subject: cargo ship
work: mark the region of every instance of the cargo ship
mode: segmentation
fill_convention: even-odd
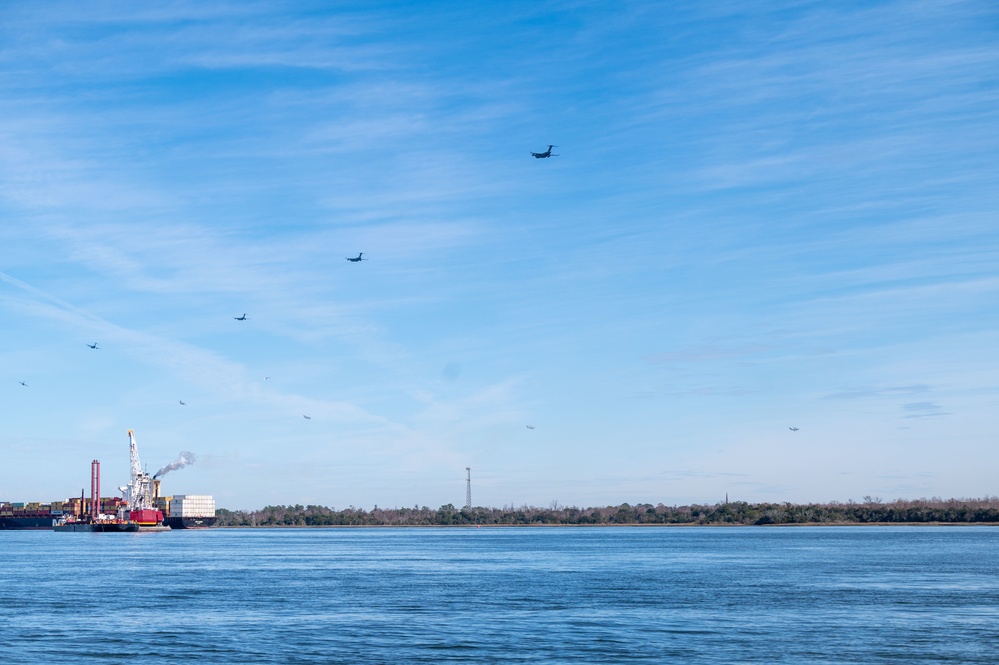
[[[109,532],[124,530],[111,527],[115,524],[132,523],[137,527],[126,531],[150,530],[154,527],[168,527],[174,529],[192,529],[213,527],[217,521],[214,496],[208,495],[178,495],[163,497],[157,496],[154,501],[155,509],[129,511],[123,499],[116,497],[101,497],[98,518],[94,519],[90,506],[91,500],[78,497],[64,501],[54,501],[49,504],[15,502],[0,502],[0,530],[104,531]],[[87,524],[103,528],[84,528]]]
[[[69,521],[84,522],[96,513],[91,506],[95,503],[93,499],[86,499],[81,490],[81,496],[61,501],[53,501],[49,503],[29,502],[0,502],[0,530],[49,530],[59,523]],[[124,501],[116,497],[105,497],[100,499],[96,514],[106,516],[101,519],[110,519],[118,514]]]
[[[55,520],[62,516],[62,506],[61,502],[55,502],[59,507],[55,514],[53,514],[53,504],[27,503],[20,502],[14,503],[0,502],[0,530],[15,529],[42,530],[51,528]]]
[[[38,517],[34,516],[29,517],[22,514],[8,514],[0,515],[0,530],[42,530],[51,529],[55,521],[51,516]],[[10,505],[8,504],[0,504],[0,510]]]
[[[102,497],[96,510],[90,507],[97,503],[91,499],[78,498],[47,504],[31,504],[0,502],[0,530],[43,530],[74,531],[100,531],[104,532],[133,531],[143,528],[163,526],[165,519],[163,511],[148,509],[129,511],[124,500],[117,497]],[[134,529],[117,528],[123,525],[134,525]]]
[[[216,521],[216,508],[214,498],[209,495],[176,495],[169,500],[168,516],[164,520],[164,525],[177,529],[207,528],[213,526]]]
[[[0,502],[0,530],[53,530],[63,532],[111,532],[166,531],[172,528],[183,529],[212,527],[216,522],[214,497],[207,495],[179,495],[175,497],[160,497],[161,481],[143,471],[139,459],[133,430],[129,430],[131,466],[131,483],[122,487],[123,497],[100,497],[100,462],[94,459],[91,470],[91,495],[88,501],[82,489],[79,497],[48,503]]]

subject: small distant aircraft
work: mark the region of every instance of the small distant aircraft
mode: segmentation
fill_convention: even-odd
[[[531,430],[534,430],[536,426],[526,425],[527,428]]]
[[[30,387],[23,381],[19,381],[20,385],[21,385],[25,387]]]
[[[186,405],[186,403],[184,401],[180,400],[179,403],[181,405]]]
[[[93,344],[87,344],[88,347],[95,350],[99,350],[98,342],[97,344],[96,342]]]
[[[303,418],[309,420],[313,419],[310,417],[312,416],[305,415],[303,413]]]
[[[243,321],[247,320],[247,317],[245,312],[241,317],[233,317],[235,321],[236,320],[239,321]]]
[[[354,262],[359,262],[363,260],[367,260],[369,259],[364,259],[362,258],[363,254],[361,251],[357,257],[345,257],[347,261]]]
[[[557,154],[552,155],[552,148],[558,146],[552,145],[548,145],[546,152],[535,152],[531,151],[531,155],[535,158],[540,159],[544,158],[548,158],[552,156],[560,156]]]
[[[263,378],[266,380],[268,380],[272,377],[266,376]]]
[[[792,431],[799,431],[799,428],[797,427],[789,427],[789,430]]]

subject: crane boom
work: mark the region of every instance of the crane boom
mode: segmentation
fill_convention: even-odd
[[[131,474],[130,482],[126,489],[126,500],[131,510],[139,510],[151,508],[153,503],[152,496],[151,480],[147,473],[143,473],[137,449],[137,445],[133,430],[129,429],[128,434],[130,445],[130,452]]]
[[[130,486],[136,486],[142,474],[142,469],[137,449],[137,445],[133,430],[129,429],[128,434],[130,445],[130,457],[131,469]]]

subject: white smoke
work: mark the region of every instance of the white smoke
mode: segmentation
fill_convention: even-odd
[[[195,462],[195,454],[185,451],[180,453],[179,458],[163,467],[154,474],[153,479],[158,478],[171,471],[179,469]]]

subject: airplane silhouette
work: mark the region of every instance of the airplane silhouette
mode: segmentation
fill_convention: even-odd
[[[240,317],[234,317],[233,316],[234,320],[240,321],[244,321],[247,320],[247,317],[245,313]]]
[[[24,381],[20,381],[19,384],[25,387],[30,387]]]
[[[789,427],[789,430],[794,431],[799,431],[799,428],[797,427]]]
[[[310,417],[312,416],[305,415],[303,415],[303,418],[309,420],[313,419]]]
[[[531,430],[534,430],[536,426],[526,425],[527,428]]]
[[[179,400],[179,404],[182,405],[186,405],[186,403],[185,402],[181,400],[180,402]]]
[[[362,251],[357,257],[345,257],[347,261],[354,262],[358,262],[364,260],[369,260],[367,259],[362,259],[363,253]]]
[[[548,145],[547,151],[543,152],[535,152],[531,151],[530,154],[537,159],[548,158],[552,156],[558,156],[558,154],[553,155],[551,151],[553,147],[558,147],[554,145]]]
[[[93,344],[87,344],[88,347],[95,350],[99,350],[98,344],[96,342]]]

